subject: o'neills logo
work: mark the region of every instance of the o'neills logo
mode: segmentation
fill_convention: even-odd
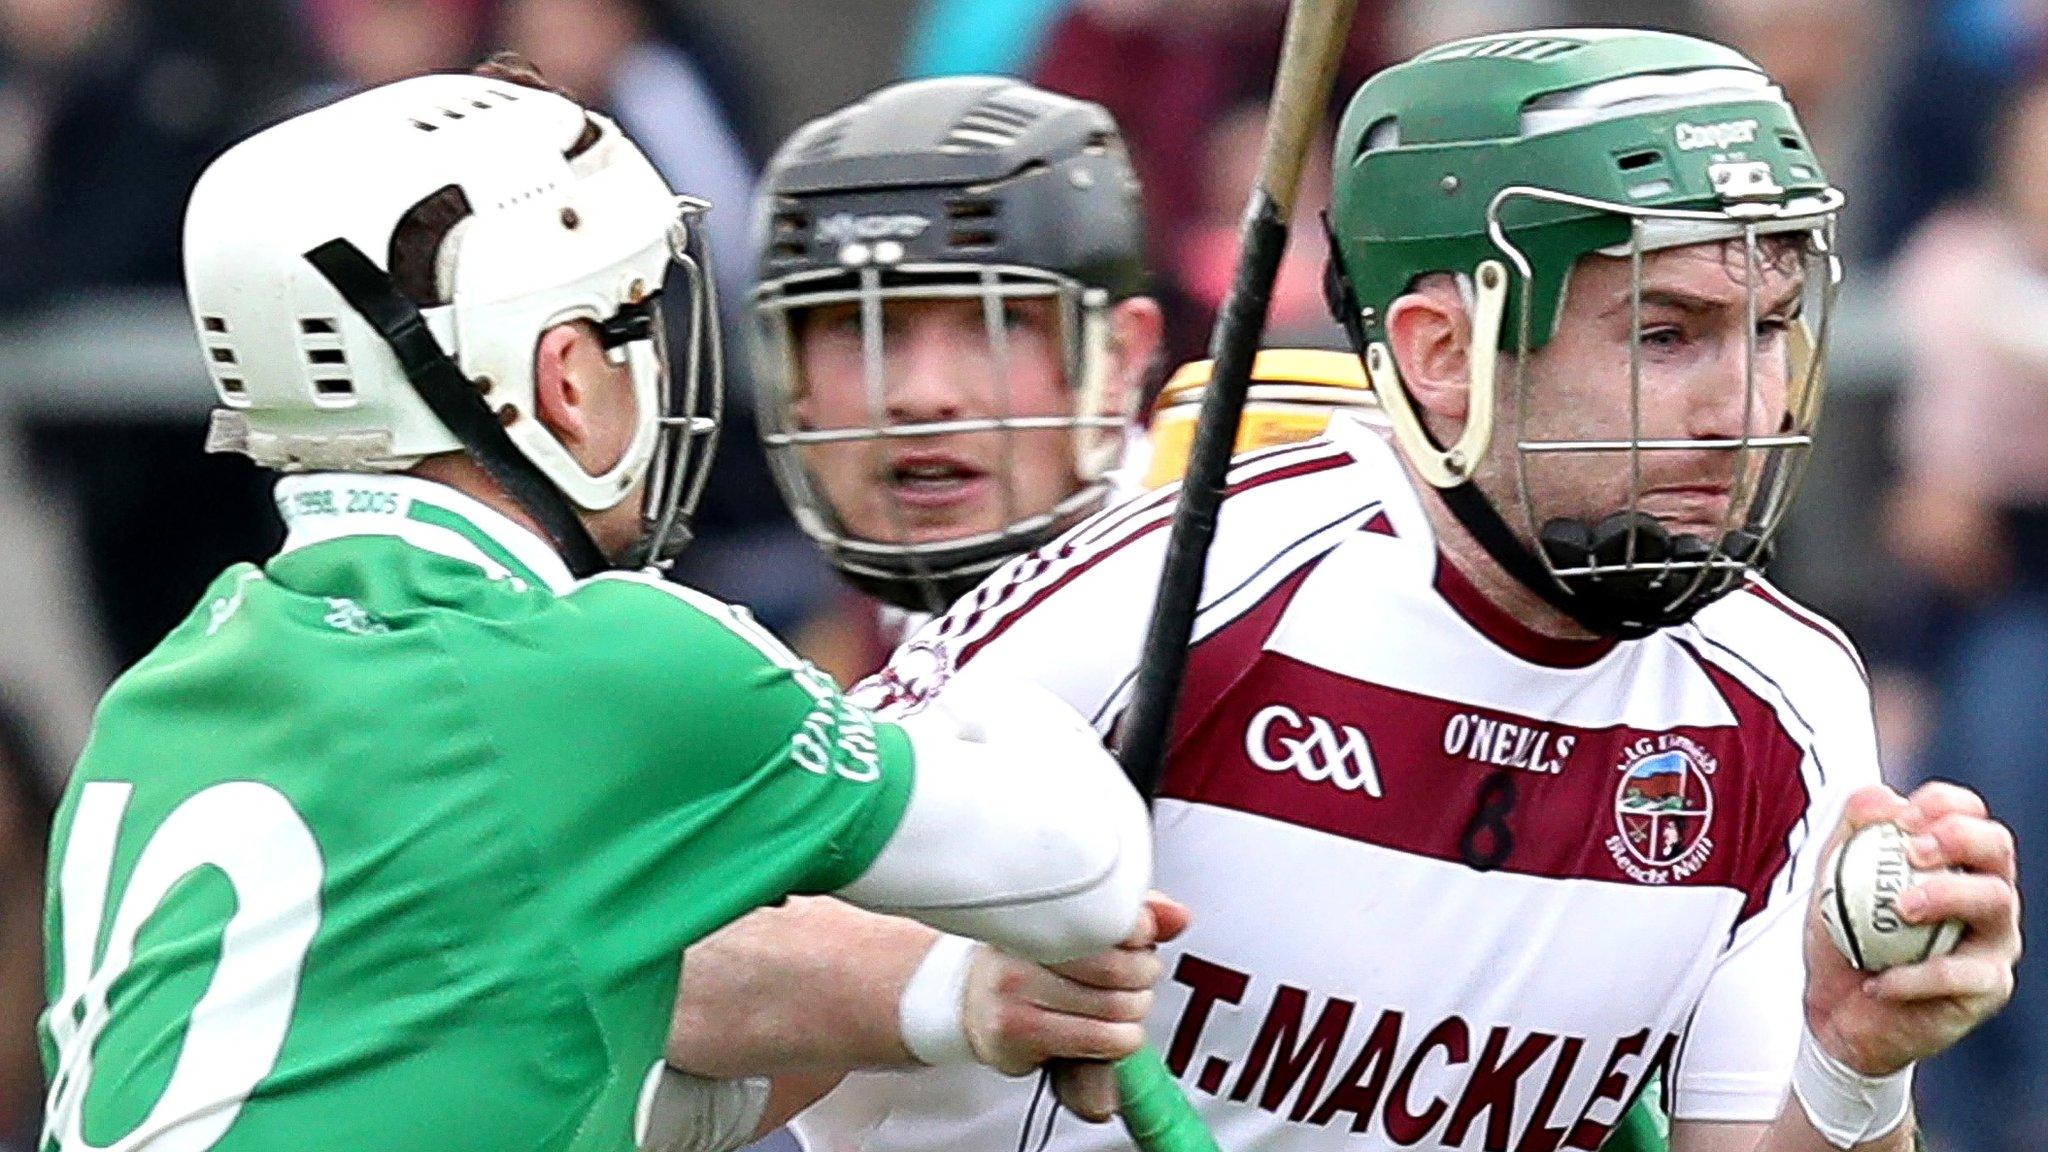
[[[1681,122],[1675,126],[1675,141],[1679,149],[1686,151],[1705,149],[1724,150],[1735,144],[1753,143],[1760,125],[1756,119],[1743,119],[1699,125]]]
[[[1245,752],[1252,763],[1263,771],[1278,773],[1292,771],[1311,783],[1329,783],[1343,792],[1362,791],[1376,799],[1383,794],[1372,753],[1364,734],[1354,726],[1333,724],[1319,716],[1304,716],[1283,703],[1264,707],[1252,717],[1245,734]]]
[[[1709,834],[1714,805],[1710,779],[1719,767],[1716,758],[1694,739],[1676,733],[1639,738],[1624,749],[1614,804],[1616,831],[1605,843],[1620,870],[1640,883],[1661,885],[1685,880],[1703,868],[1715,845]]]
[[[1578,738],[1575,734],[1559,734],[1545,728],[1492,718],[1476,713],[1458,713],[1447,720],[1441,744],[1446,755],[1465,758],[1492,767],[1506,767],[1553,775],[1560,773]]]

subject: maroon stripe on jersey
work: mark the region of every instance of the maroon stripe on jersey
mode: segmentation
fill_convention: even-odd
[[[1182,483],[1175,482],[1147,495],[1138,497],[1101,515],[1099,525],[1084,525],[1075,532],[1075,544],[1085,546],[1105,540],[1146,513],[1177,502]],[[1271,447],[1234,457],[1230,469],[1231,473],[1240,475],[1254,466],[1269,463],[1280,458],[1328,451],[1332,446],[1325,441],[1311,440]]]
[[[1373,516],[1360,530],[1364,532],[1379,534],[1391,537],[1398,537],[1387,514],[1382,511]]]
[[[976,626],[990,610],[1006,601],[1018,587],[1038,577],[1059,557],[1036,553],[1031,553],[1014,560],[1002,573],[1000,579],[991,579],[976,587],[967,600],[956,604],[940,622],[937,633],[938,638],[949,638],[963,634]]]
[[[1490,600],[1448,557],[1438,553],[1435,586],[1439,594],[1460,618],[1494,645],[1529,663],[1560,668],[1586,667],[1608,654],[1617,645],[1614,639],[1566,639],[1539,634]]]
[[[1041,577],[1052,565],[1068,561],[1086,549],[1101,546],[1106,540],[1112,549],[1121,545],[1112,538],[1149,514],[1155,515],[1176,501],[1179,489],[1177,485],[1104,511],[1078,525],[1039,551],[1027,555],[976,588],[965,601],[956,604],[939,624],[937,634],[941,639],[969,635],[993,610],[1004,610],[1019,588]],[[1313,441],[1271,448],[1239,458],[1232,471],[1241,474],[1253,463],[1270,463],[1271,458],[1301,454],[1309,450],[1328,453],[1332,445]],[[1139,525],[1139,532],[1152,531],[1152,525]]]
[[[1778,609],[1802,625],[1825,637],[1846,655],[1866,683],[1869,679],[1867,670],[1860,656],[1841,633],[1818,617],[1796,605],[1762,583],[1752,580],[1745,585],[1745,590]]]
[[[1307,577],[1329,554],[1327,550],[1286,577],[1254,606],[1190,647],[1181,696],[1175,715],[1174,734],[1170,756],[1239,680],[1253,673],[1264,645]]]
[[[1075,532],[1072,544],[1061,551],[1068,552],[1107,540],[1130,524],[1161,508],[1176,502],[1180,490],[1178,484],[1134,499],[1103,515],[1099,522],[1083,525]]]
[[[1091,555],[1005,612],[987,631],[962,648],[957,658],[957,666],[964,666],[983,648],[1003,635],[1009,627],[1059,591],[1132,543],[1149,535],[1172,522],[1173,516],[1169,511],[1144,524]],[[1332,470],[1352,462],[1348,454],[1339,453],[1295,462],[1233,483],[1223,492],[1226,499],[1271,483]]]
[[[1482,818],[1505,826],[1513,845],[1500,869],[1525,875],[1647,885],[1713,886],[1744,892],[1747,912],[1759,907],[1783,864],[1791,825],[1804,811],[1799,751],[1762,701],[1715,680],[1740,723],[1651,730],[1622,725],[1590,729],[1368,683],[1262,648],[1175,746],[1161,786],[1163,797],[1246,812],[1354,840],[1453,863],[1465,861],[1459,845],[1480,807],[1480,788],[1498,769],[1511,769],[1518,797],[1508,813]],[[1273,625],[1263,614],[1250,614],[1229,626],[1248,635],[1205,640],[1219,658],[1248,651]]]
[[[1744,920],[1762,910],[1769,898],[1771,885],[1791,857],[1791,837],[1806,817],[1811,797],[1801,766],[1806,756],[1802,747],[1786,730],[1773,707],[1725,669],[1708,660],[1688,642],[1680,645],[1690,653],[1736,717],[1749,745],[1748,752],[1753,759],[1771,765],[1771,775],[1780,782],[1777,788],[1759,793],[1737,814],[1745,823],[1744,836],[1759,845],[1760,854],[1753,884],[1746,889],[1747,898],[1742,915]],[[1828,829],[1808,831],[1825,835]]]

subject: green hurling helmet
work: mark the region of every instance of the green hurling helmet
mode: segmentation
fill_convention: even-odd
[[[1841,275],[1831,235],[1843,195],[1829,185],[1784,95],[1754,63],[1726,47],[1680,35],[1623,29],[1562,29],[1485,36],[1438,46],[1372,77],[1355,93],[1336,135],[1328,295],[1386,406],[1399,447],[1473,535],[1511,574],[1580,623],[1603,634],[1632,638],[1685,620],[1763,565],[1801,470],[1819,404],[1826,311]],[[1643,262],[1665,248],[1718,243],[1741,278],[1747,310],[1742,362],[1745,397],[1740,435],[1702,438],[1650,434],[1643,426]],[[1629,261],[1633,285],[1629,404],[1605,434],[1543,439],[1531,432],[1529,359],[1555,337],[1574,269],[1589,255]],[[1385,329],[1388,306],[1433,272],[1456,276],[1472,318],[1472,346],[1506,354],[1472,357],[1467,424],[1454,445],[1435,440],[1402,385]],[[1672,451],[1727,453],[1735,463],[1719,531],[1673,533],[1640,506],[1645,460]],[[1591,519],[1548,515],[1531,498],[1530,470],[1574,456],[1626,454],[1630,478],[1627,501]],[[1803,307],[1796,320],[1758,335],[1765,264],[1796,273]],[[1502,422],[1516,449],[1503,502],[1522,514],[1518,532],[1475,483]],[[1760,367],[1784,368],[1784,403],[1765,403],[1777,378]]]

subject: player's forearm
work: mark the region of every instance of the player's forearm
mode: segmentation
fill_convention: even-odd
[[[753,1140],[758,1141],[785,1125],[836,1088],[844,1078],[844,1073],[836,1070],[823,1072],[800,1072],[777,1076],[772,1082],[767,1103],[753,1133]]]
[[[869,913],[830,898],[812,898],[754,912],[693,946],[686,954],[668,1053],[671,1064],[699,1075],[722,1078],[914,1065],[902,1039],[897,1009],[904,990],[937,933],[912,921]]]

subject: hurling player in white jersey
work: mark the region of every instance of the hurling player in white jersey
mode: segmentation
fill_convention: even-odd
[[[950,601],[995,565],[1049,538],[1101,503],[1112,449],[1096,432],[1123,416],[1158,345],[1154,304],[1135,293],[1144,280],[1134,183],[1101,110],[1005,81],[971,79],[893,86],[798,133],[770,165],[762,207],[760,408],[784,493],[806,528],[852,581],[886,599],[896,617]],[[769,1058],[826,1071],[815,1082],[827,1086],[847,1063],[916,1065],[897,1024],[921,1025],[914,1003],[878,1022],[836,1008],[849,1000],[896,1006],[913,972],[941,994],[939,1024],[963,1013],[974,1020],[968,1044],[949,1053],[912,1038],[917,1054],[936,1061],[984,1059],[1014,1071],[1045,1055],[1116,1055],[1137,1039],[1137,1028],[1101,1030],[1083,1018],[1092,1003],[1111,1020],[1137,1020],[1144,996],[1096,997],[1076,977],[1146,989],[1158,967],[1136,956],[1126,973],[1053,973],[939,938],[929,930],[820,899],[753,916],[691,952],[674,1060],[708,1074]],[[1373,410],[1361,363],[1348,354],[1280,350],[1260,354],[1238,442],[1240,452],[1318,435],[1336,408]],[[859,1073],[794,1126],[811,1148],[857,1148],[881,1116],[936,1136],[989,1073],[966,1069],[911,1076]],[[1148,490],[1177,478],[1209,364],[1187,365],[1164,388],[1143,459],[1127,471]],[[999,337],[985,303],[959,290],[989,272],[995,288],[1055,284],[1080,294],[1083,324],[1045,324],[1052,299],[1010,298]],[[946,145],[964,128],[1036,111],[1006,148],[958,157]],[[818,939],[843,940],[864,963],[852,972],[817,951]],[[880,267],[871,259],[885,230],[914,243]],[[970,231],[924,232],[942,207]],[[907,464],[948,464],[955,476],[916,475]],[[993,171],[1025,174],[969,195]],[[971,965],[970,995],[942,999]],[[1067,363],[1097,387],[1069,389]],[[1003,416],[1037,417],[1037,426],[1001,427]],[[909,164],[922,166],[921,184],[902,179]],[[849,254],[873,285],[849,275]],[[1068,1094],[1084,1110],[1106,1102]],[[871,291],[880,308],[857,312]]]
[[[1621,30],[1558,30],[1470,40],[1433,49],[1370,80],[1352,99],[1336,143],[1331,295],[1393,424],[1393,441],[1339,421],[1325,440],[1242,459],[1231,478],[1156,816],[1161,880],[1195,911],[1149,1026],[1226,1148],[1594,1148],[1653,1073],[1665,1084],[1678,1152],[1909,1148],[1911,1064],[1943,1049],[2005,1002],[2018,949],[2011,837],[1966,790],[1936,783],[1904,799],[1878,786],[1867,682],[1848,643],[1757,575],[1794,488],[1819,400],[1818,340],[1838,273],[1831,233],[1839,205],[1779,90],[1744,57],[1696,39]],[[999,572],[904,647],[872,690],[899,710],[944,704],[949,676],[976,665],[1040,681],[1112,734],[1128,701],[1171,508],[1165,497],[1118,507]],[[1888,819],[1912,833],[1919,864],[1958,869],[1901,899],[1909,920],[1962,919],[1969,928],[1954,955],[1866,977],[1830,946],[1809,899],[1818,860],[1838,829]],[[958,1146],[1000,1146],[1000,1123],[965,1125]],[[868,1147],[901,1147],[886,1119]],[[1075,1125],[1055,1145],[1100,1142]]]
[[[1114,123],[1103,108],[998,77],[958,77],[893,85],[800,128],[770,160],[756,209],[760,281],[753,295],[761,427],[776,479],[798,522],[850,583],[881,600],[890,645],[993,569],[1104,508],[1144,381],[1160,353],[1162,312],[1146,291],[1138,185]],[[1055,970],[948,942],[918,987],[960,1044],[942,1053],[900,1028],[894,1008],[938,933],[827,899],[795,902],[741,922],[690,954],[672,1062],[705,1075],[733,1074],[766,1058],[825,1070],[955,1059],[1023,1071],[1052,1056],[1119,1056],[1136,1047],[1160,965],[1147,948]],[[879,956],[843,995],[817,978],[833,961],[817,952],[819,939],[840,940],[862,957]],[[876,1026],[813,1004],[879,997],[890,1009]],[[742,1009],[773,989],[799,998],[785,1010]],[[823,1043],[793,1045],[780,1029],[793,1018]],[[1159,931],[1174,932],[1183,913],[1159,902]],[[962,1009],[974,1017],[971,1037],[957,1030]],[[973,967],[972,997],[953,984]]]
[[[2018,951],[2011,837],[1969,792],[1937,783],[1903,799],[1878,786],[1867,684],[1847,642],[1756,575],[1793,492],[1819,400],[1818,333],[1838,275],[1830,235],[1839,205],[1779,90],[1744,57],[1692,38],[1617,30],[1557,30],[1447,44],[1374,77],[1352,99],[1334,157],[1332,298],[1391,418],[1394,442],[1345,419],[1323,440],[1242,458],[1230,479],[1156,817],[1160,882],[1195,910],[1147,1027],[1225,1148],[1595,1148],[1653,1076],[1665,1086],[1678,1152],[1910,1147],[1910,1072],[2004,1003]],[[1172,508],[1167,494],[1115,507],[995,573],[903,648],[868,691],[888,708],[944,707],[960,670],[976,666],[1037,680],[1113,734],[1128,701]],[[1911,832],[1917,864],[1956,870],[1900,898],[1905,917],[1968,924],[1955,954],[1867,977],[1835,953],[1811,908],[1814,871],[1840,829],[1891,818]],[[860,1144],[874,1148],[1013,1148],[1032,1087],[957,1068],[912,1076]],[[1068,1123],[1049,1137],[1060,1148],[1115,1147],[1119,1134]],[[871,940],[836,963],[871,973],[904,961]],[[823,1027],[902,1006],[848,995]]]

